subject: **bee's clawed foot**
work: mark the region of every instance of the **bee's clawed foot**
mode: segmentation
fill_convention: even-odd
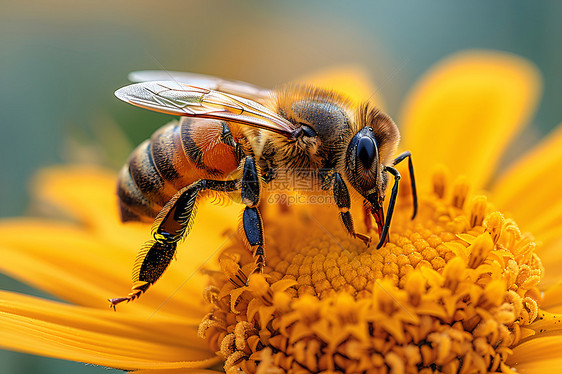
[[[116,305],[126,301],[127,302],[128,302],[132,299],[129,297],[117,297],[119,298],[115,298],[107,299],[110,303],[109,307],[115,311],[116,311]]]
[[[257,274],[263,274],[263,266],[256,266],[256,268],[252,271],[250,275]]]
[[[110,303],[109,307],[116,311],[116,305],[125,302],[129,302],[134,300],[140,297],[149,287],[152,283],[141,281],[137,281],[133,286],[130,293],[126,297],[122,297],[107,299]]]
[[[367,247],[369,247],[371,243],[371,236],[359,233],[354,233],[354,237],[363,241]]]
[[[383,239],[385,240],[380,240],[378,244],[377,245],[376,249],[380,249],[381,248],[389,242],[389,235],[385,235],[387,236]]]
[[[245,286],[248,286],[249,284],[250,277],[255,274],[263,274],[265,263],[263,257],[256,259],[256,262],[255,267],[253,270],[246,279]]]

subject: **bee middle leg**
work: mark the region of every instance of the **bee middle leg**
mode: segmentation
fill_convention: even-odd
[[[242,227],[247,241],[255,260],[255,264],[254,273],[262,273],[265,266],[264,235],[263,232],[263,222],[259,210],[257,206],[259,202],[261,191],[261,184],[255,161],[252,156],[247,156],[245,160],[241,182],[241,195],[242,201],[246,206],[242,218]]]
[[[335,173],[334,176],[332,189],[337,207],[340,209],[339,215],[344,226],[350,235],[363,241],[369,247],[372,238],[368,235],[355,232],[352,216],[349,210],[351,207],[351,201],[349,193],[344,181],[339,173]]]

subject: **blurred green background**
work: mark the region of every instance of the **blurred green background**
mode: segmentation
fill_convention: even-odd
[[[537,65],[544,77],[544,92],[538,112],[518,144],[532,145],[562,120],[562,73],[562,1],[481,1],[459,2],[443,1],[278,1],[77,1],[63,0],[18,2],[11,0],[0,0],[0,218],[29,214],[29,184],[34,173],[42,167],[65,162],[83,161],[100,163],[116,168],[124,163],[130,150],[168,120],[166,116],[134,108],[115,99],[112,91],[127,83],[127,72],[142,69],[159,69],[192,71],[242,80],[269,87],[322,68],[340,64],[354,64],[365,67],[386,100],[388,113],[395,118],[409,88],[432,64],[457,51],[474,48],[507,51],[525,57]],[[107,373],[113,370],[81,364],[0,351],[0,373]],[[1,288],[35,294],[39,293],[4,277],[0,281]]]

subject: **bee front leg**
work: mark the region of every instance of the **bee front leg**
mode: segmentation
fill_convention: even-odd
[[[386,166],[384,170],[388,172],[394,176],[395,180],[393,185],[389,202],[385,221],[383,215],[382,207],[372,211],[377,215],[377,222],[379,226],[380,240],[376,248],[379,249],[388,242],[388,233],[390,226],[397,197],[398,192],[398,188],[401,177],[400,173],[395,168],[390,166]],[[380,225],[384,219],[384,223],[382,230],[380,229]]]
[[[411,218],[412,219],[416,218],[418,208],[417,193],[413,165],[411,158],[411,154],[409,151],[405,151],[392,161],[392,166],[385,166],[384,171],[389,172],[395,179],[392,189],[385,221],[381,205],[378,209],[373,209],[372,212],[376,219],[379,229],[379,235],[380,239],[376,249],[379,249],[388,242],[388,233],[397,197],[399,184],[401,177],[400,173],[393,166],[408,158],[408,167],[409,171],[413,202],[413,214]],[[384,223],[381,231],[381,224],[384,220]]]
[[[154,283],[160,278],[174,257],[178,242],[190,232],[195,215],[197,197],[200,191],[207,190],[223,191],[225,192],[237,190],[237,180],[226,181],[200,180],[179,190],[162,209],[156,218],[153,233],[153,240],[148,241],[137,255],[133,269],[133,285],[130,293],[125,297],[109,299],[112,307],[124,301],[131,301],[139,297]]]
[[[412,219],[416,218],[418,205],[417,196],[417,192],[414,173],[413,165],[411,157],[411,153],[409,151],[405,151],[392,161],[392,165],[395,166],[406,158],[408,158],[408,166],[410,177],[411,187],[413,202],[413,212]]]
[[[348,189],[339,173],[335,173],[333,181],[333,192],[336,204],[340,210],[339,215],[344,226],[350,235],[363,241],[368,246],[371,244],[371,236],[355,232],[352,216],[349,210],[351,206],[351,201]]]
[[[263,232],[263,222],[257,206],[260,198],[261,186],[260,180],[255,161],[253,157],[247,156],[245,160],[241,182],[241,195],[242,201],[246,206],[242,219],[242,227],[247,241],[255,260],[255,264],[254,273],[262,273],[265,266],[264,237]]]

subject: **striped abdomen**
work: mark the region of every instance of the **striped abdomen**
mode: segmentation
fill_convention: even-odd
[[[178,190],[200,179],[224,179],[239,167],[234,147],[225,144],[221,141],[225,122],[214,120],[207,120],[188,118],[182,118],[179,123],[170,124],[161,128],[152,135],[151,139],[144,142],[134,150],[129,160],[120,172],[117,189],[122,221],[140,220],[147,221],[152,221],[161,209]]]

